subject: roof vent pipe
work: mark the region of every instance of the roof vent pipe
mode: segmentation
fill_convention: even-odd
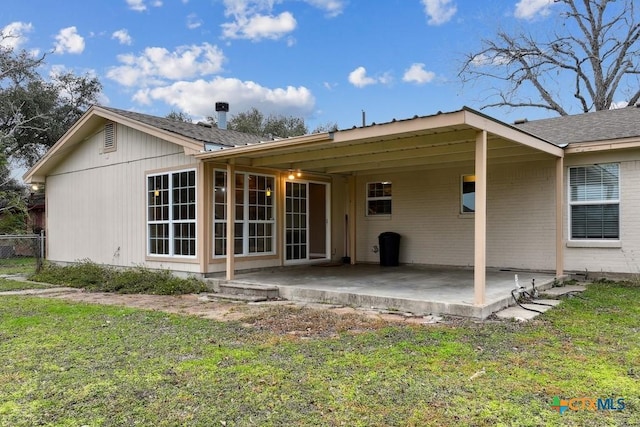
[[[215,111],[217,112],[218,116],[218,128],[221,129],[227,129],[227,123],[226,114],[229,110],[229,104],[225,102],[216,102],[215,105]]]

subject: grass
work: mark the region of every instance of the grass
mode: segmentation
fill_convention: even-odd
[[[51,285],[45,283],[41,283],[27,282],[8,279],[0,278],[0,292],[9,291],[13,291],[29,289],[44,289],[51,288]]]
[[[251,320],[252,324],[228,323],[140,310],[72,303],[36,298],[2,296],[0,305],[0,425],[99,426],[142,425],[236,426],[327,425],[371,426],[518,425],[620,426],[640,424],[640,305],[640,287],[608,282],[591,285],[581,298],[570,299],[533,322],[455,322],[443,325],[417,326],[395,325],[357,333],[341,330],[338,336],[302,337],[285,334],[269,325],[285,323],[293,313],[280,307]],[[623,411],[567,411],[561,416],[550,407],[553,397],[625,398]]]
[[[31,274],[35,272],[36,266],[36,258],[32,257],[15,257],[13,258],[8,258],[0,259],[0,274],[12,275],[17,274]]]

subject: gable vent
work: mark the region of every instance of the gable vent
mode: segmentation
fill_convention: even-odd
[[[116,124],[113,122],[108,122],[105,124],[103,148],[104,152],[116,151]]]

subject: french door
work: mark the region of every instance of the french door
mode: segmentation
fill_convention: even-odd
[[[329,259],[328,249],[329,245],[328,208],[328,184],[322,183],[287,181],[285,199],[285,261],[289,264],[317,259]]]

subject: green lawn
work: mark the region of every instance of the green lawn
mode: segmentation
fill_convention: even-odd
[[[34,273],[36,269],[36,258],[32,257],[17,257],[13,258],[8,258],[0,259],[0,274],[24,274],[26,275]]]
[[[27,282],[15,280],[0,278],[0,292],[7,291],[13,291],[29,289],[42,289],[51,288],[53,285],[42,283]]]
[[[498,425],[513,426],[569,425],[573,426],[640,425],[640,288],[621,284],[593,284],[581,298],[571,299],[527,325],[510,322],[457,322],[447,325],[409,326],[401,325],[357,333],[343,333],[338,337],[305,339],[236,323],[223,323],[192,317],[183,317],[154,312],[23,297],[0,296],[0,422],[0,426],[131,426],[291,426],[295,425],[398,426]],[[553,397],[570,398],[624,398],[624,411],[568,411],[561,415],[550,407]],[[281,309],[265,316],[287,315]]]

